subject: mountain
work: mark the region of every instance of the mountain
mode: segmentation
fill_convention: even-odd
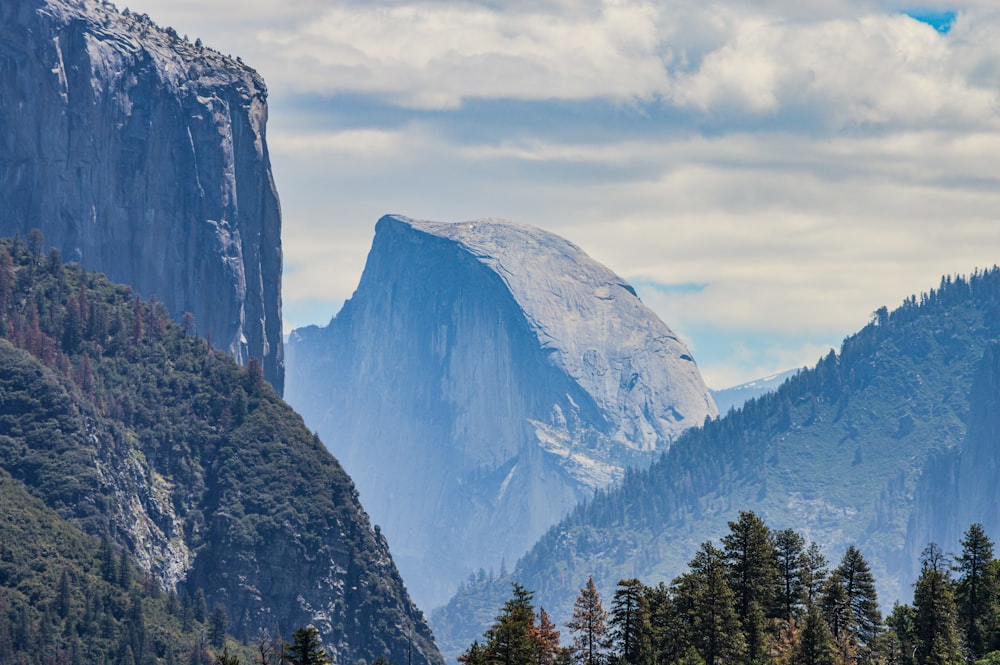
[[[732,409],[737,409],[743,406],[748,400],[759,397],[767,393],[775,391],[784,381],[793,376],[800,370],[792,369],[731,387],[723,389],[710,391],[720,414],[726,414]]]
[[[36,227],[66,258],[131,286],[146,297],[154,295],[178,316],[192,312],[198,332],[245,364],[252,356],[261,359],[266,377],[281,393],[284,375],[280,301],[281,265],[280,209],[271,171],[266,140],[267,94],[263,81],[251,68],[155,25],[145,14],[119,14],[110,3],[94,0],[8,0],[0,4],[0,235],[26,234]]]
[[[646,464],[685,430],[717,414],[690,353],[665,324],[643,305],[626,282],[564,239],[533,227],[492,220],[445,224],[388,216],[381,218],[358,289],[328,326],[297,329],[288,340],[288,398],[310,426],[318,431],[352,475],[374,520],[382,526],[413,595],[425,607],[444,601],[471,570],[513,560],[579,501],[620,478],[627,466]]]
[[[882,306],[867,327],[844,341],[839,354],[833,353],[787,380],[777,391],[749,401],[742,408],[687,432],[649,469],[629,472],[619,485],[600,493],[547,532],[507,575],[473,578],[431,621],[445,655],[465,649],[489,621],[484,609],[498,607],[514,580],[536,591],[536,601],[556,617],[569,617],[574,598],[591,574],[603,594],[610,593],[620,578],[640,577],[650,584],[679,575],[700,544],[721,534],[741,510],[752,510],[776,528],[793,528],[834,554],[853,544],[865,553],[880,584],[879,597],[884,607],[907,599],[914,578],[913,563],[934,529],[920,525],[931,518],[928,503],[936,503],[943,514],[932,523],[950,520],[959,531],[973,521],[996,524],[997,380],[995,341],[1000,333],[1000,268],[963,277],[945,278],[937,289],[910,299],[893,312]],[[937,499],[950,496],[957,468],[976,467],[975,479],[959,482],[960,511]]]
[[[314,624],[337,662],[372,662],[379,657],[422,665],[442,662],[422,614],[411,602],[381,533],[368,521],[351,480],[319,440],[264,379],[259,360],[241,369],[233,359],[172,322],[162,303],[141,301],[130,288],[113,284],[17,240],[0,243],[0,468],[61,518],[91,536],[106,539],[163,589],[206,598],[208,607],[224,606],[230,634],[252,639],[262,632],[288,637],[296,627]],[[9,580],[0,564],[0,606]],[[36,566],[58,565],[44,556]]]

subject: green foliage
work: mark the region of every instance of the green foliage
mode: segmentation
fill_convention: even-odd
[[[836,649],[833,636],[818,607],[814,606],[808,610],[800,638],[793,652],[791,661],[792,665],[836,665]]]
[[[229,645],[231,654],[245,650],[223,636],[230,629],[243,637],[303,624],[312,619],[296,598],[322,588],[345,591],[325,609],[341,655],[370,662],[383,655],[404,663],[411,645],[414,663],[439,662],[430,632],[408,599],[382,539],[361,510],[351,480],[299,418],[261,378],[258,364],[244,368],[191,333],[194,324],[177,325],[155,298],[143,302],[134,292],[33,249],[43,240],[36,238],[29,244],[0,241],[0,466],[63,519],[105,542],[93,548],[99,563],[96,573],[105,584],[127,588],[143,582],[133,562],[139,554],[154,578],[169,579],[172,562],[160,556],[170,545],[194,555],[169,630],[172,662],[211,662],[219,645]],[[130,630],[154,642],[167,625],[144,615]],[[136,638],[116,651],[114,662],[124,658],[126,646],[138,665],[148,661],[142,639]],[[35,635],[54,636],[53,623],[28,614],[23,622]],[[225,602],[226,616],[211,615],[208,609]],[[56,601],[51,612],[60,619],[63,605]],[[206,634],[204,644],[190,636]]]
[[[999,589],[994,567],[990,565],[994,561],[993,544],[980,523],[970,525],[961,542],[962,551],[956,562],[956,570],[959,574],[955,590],[959,621],[966,636],[966,648],[971,659],[981,659],[989,647],[989,635],[996,629],[999,597]]]
[[[290,665],[329,665],[331,661],[323,648],[318,629],[312,626],[298,628],[293,634],[293,642],[287,646],[284,657]]]
[[[484,634],[485,642],[481,645],[477,640],[459,657],[459,661],[468,665],[554,665],[559,649],[559,633],[543,608],[535,615],[532,592],[517,584],[512,584],[512,595],[503,605],[493,624]]]
[[[101,543],[61,518],[57,513],[26,492],[25,486],[0,468],[0,665],[33,663],[78,662],[89,663],[131,661],[140,664],[181,659],[204,628],[197,624],[184,631],[175,610],[176,599],[160,590],[154,581],[139,574],[125,556],[118,558],[129,571],[126,587],[120,584],[123,578],[104,579]]]
[[[566,624],[577,638],[571,650],[577,663],[676,665],[680,663],[727,665],[772,663],[779,665],[960,665],[962,640],[946,556],[933,543],[923,551],[921,576],[915,587],[913,607],[897,604],[883,623],[877,607],[874,578],[860,549],[849,545],[837,567],[826,576],[824,559],[797,533],[787,530],[772,538],[783,545],[768,548],[773,533],[757,515],[745,511],[721,541],[725,549],[705,541],[687,567],[668,587],[662,583],[652,588],[633,578],[619,581],[610,613],[610,643],[603,641],[605,618],[596,587],[592,582],[579,592],[572,619]],[[800,588],[796,602],[800,609],[789,614],[786,602],[773,603],[769,612],[760,597],[750,597],[748,619],[739,617],[740,595],[731,587],[734,583],[766,595],[768,589]],[[489,646],[474,642],[460,660],[467,665],[518,665],[543,662],[522,657],[508,661]],[[529,617],[531,592],[516,584],[514,598],[506,602],[495,626],[500,626],[518,616]],[[790,584],[760,562],[748,566],[749,553],[771,559],[772,565],[780,570],[782,560],[798,560]],[[978,542],[986,553],[986,536],[973,528],[962,543]],[[807,602],[809,586],[824,578],[813,602]],[[1000,638],[995,628],[982,635],[987,642]],[[758,654],[750,656],[749,640],[758,639]],[[1000,601],[994,588],[990,602]]]
[[[631,665],[644,665],[651,660],[651,638],[652,632],[649,603],[643,584],[637,579],[620,580],[614,595],[609,620],[611,647],[614,652],[620,654],[619,663]]]
[[[914,637],[916,641],[916,660],[919,665],[959,665],[962,661],[955,603],[952,582],[944,555],[936,544],[932,543],[924,551],[922,558],[922,570],[915,586],[914,597]]]

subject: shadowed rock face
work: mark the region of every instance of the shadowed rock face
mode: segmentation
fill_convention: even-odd
[[[391,216],[381,219],[359,288],[328,327],[299,329],[290,338],[288,399],[319,432],[355,480],[370,514],[383,528],[405,580],[418,603],[427,608],[445,601],[472,569],[512,562],[573,506],[620,477],[627,466],[642,466],[682,431],[717,413],[690,353],[663,322],[644,306],[622,279],[561,238],[532,227],[487,220],[458,224],[438,224]]]
[[[281,256],[279,203],[271,174],[265,135],[267,113],[265,85],[256,72],[213,51],[197,47],[156,26],[143,16],[125,16],[94,0],[10,0],[0,4],[0,233],[7,236],[40,228],[47,244],[58,248],[66,259],[130,285],[145,297],[156,296],[172,313],[193,313],[197,332],[244,363],[251,357],[261,358],[266,378],[281,392],[284,378],[280,291]]]
[[[1000,343],[993,341],[985,350],[970,391],[968,427],[963,444],[948,450],[928,461],[914,495],[915,508],[909,520],[906,547],[910,560],[917,563],[920,552],[930,542],[935,542],[946,548],[958,549],[960,540],[971,524],[978,522],[995,542],[1000,538],[1000,418]],[[911,572],[913,579],[919,573],[919,566],[914,562]]]

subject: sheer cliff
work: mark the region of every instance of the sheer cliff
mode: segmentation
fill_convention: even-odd
[[[146,297],[154,295],[176,315],[192,312],[198,332],[243,363],[253,356],[262,360],[266,377],[280,393],[284,386],[280,288],[281,276],[280,208],[271,173],[265,134],[267,116],[266,89],[261,78],[248,67],[158,27],[145,15],[123,15],[99,0],[12,0],[0,3],[0,234],[26,234],[35,227],[70,260],[130,285]]]
[[[642,304],[628,284],[566,240],[533,227],[489,220],[447,225],[387,215],[377,223],[375,239],[357,291],[327,327],[295,330],[289,341],[288,399],[319,432],[355,479],[368,510],[387,535],[400,568],[416,600],[426,607],[444,601],[470,571],[512,561],[578,501],[622,476],[625,466],[646,464],[683,430],[717,414],[691,355],[670,329]]]
[[[957,544],[971,524],[978,523],[994,538],[1000,533],[1000,493],[997,480],[1000,475],[1000,343],[994,341],[985,349],[970,392],[967,431],[963,445],[949,449],[928,460],[916,490],[914,510],[909,523],[906,546],[909,556],[918,555],[930,541],[944,546]],[[915,563],[910,574],[916,576],[918,569]],[[1000,327],[1000,310],[996,319]]]
[[[130,288],[109,283],[104,277],[61,264],[57,253],[47,255],[22,242],[0,242],[0,467],[64,519],[93,536],[106,538],[163,588],[206,597],[207,607],[224,606],[230,634],[251,641],[263,632],[288,638],[297,627],[314,624],[337,663],[374,662],[379,656],[400,664],[440,665],[441,660],[424,617],[411,602],[380,531],[369,522],[350,477],[265,380],[257,361],[242,369],[230,357],[170,321],[162,303],[140,301]],[[0,596],[11,579],[6,572],[0,575]]]

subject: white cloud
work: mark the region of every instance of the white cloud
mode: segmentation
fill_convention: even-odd
[[[296,91],[343,92],[377,93],[402,105],[425,108],[453,108],[470,98],[566,99],[647,97],[665,89],[667,75],[658,53],[657,12],[650,3],[611,0],[582,13],[558,13],[540,8],[506,11],[469,3],[342,6],[330,9],[307,24],[292,29],[264,30],[258,33],[261,43],[288,64],[282,79]]]
[[[995,124],[998,99],[995,87],[982,85],[968,68],[963,46],[952,46],[967,34],[971,19],[965,18],[950,36],[941,35],[929,26],[903,15],[873,15],[805,24],[746,19],[735,28],[726,44],[706,55],[698,70],[677,77],[671,100],[710,115],[742,112],[763,115],[793,112],[812,118],[815,124],[836,130],[861,125],[941,126]]]
[[[873,309],[935,285],[942,274],[968,271],[1000,261],[1000,178],[995,167],[1000,148],[1000,14],[991,0],[965,1],[948,36],[896,12],[922,3],[864,0],[683,2],[517,1],[496,3],[395,1],[362,3],[303,0],[265,1],[131,0],[130,6],[258,67],[283,105],[296,103],[290,91],[319,94],[350,93],[379,108],[396,105],[391,123],[309,108],[294,116],[272,111],[269,140],[284,212],[285,300],[292,312],[329,305],[329,311],[312,322],[325,322],[357,284],[377,218],[390,211],[449,222],[494,215],[548,228],[568,238],[627,278],[663,283],[706,283],[700,292],[669,292],[649,299],[670,326],[692,336],[701,367],[718,387],[814,360],[822,349],[863,325]],[[543,124],[506,118],[510,131],[460,110],[475,98],[481,110],[498,100],[574,100],[571,112]],[[640,98],[645,131],[573,123],[572,112],[587,112],[598,98],[628,105]],[[724,346],[696,336],[708,330],[730,332]],[[460,109],[439,114],[411,109]]]
[[[142,0],[137,4],[178,23],[181,32],[197,32],[196,26],[207,25],[221,43],[261,69],[272,87],[286,92],[372,95],[406,108],[457,108],[470,99],[569,100],[658,100],[719,120],[743,114],[774,120],[787,115],[811,126],[835,129],[860,125],[993,124],[997,114],[1000,47],[994,37],[1000,26],[1000,13],[973,9],[961,12],[947,37],[921,22],[864,2],[790,3],[710,2],[706,3],[611,0],[545,3],[407,2],[341,3],[332,6],[313,0],[241,3],[238,10],[226,3],[208,10],[226,18],[207,22],[203,3],[192,0]]]

